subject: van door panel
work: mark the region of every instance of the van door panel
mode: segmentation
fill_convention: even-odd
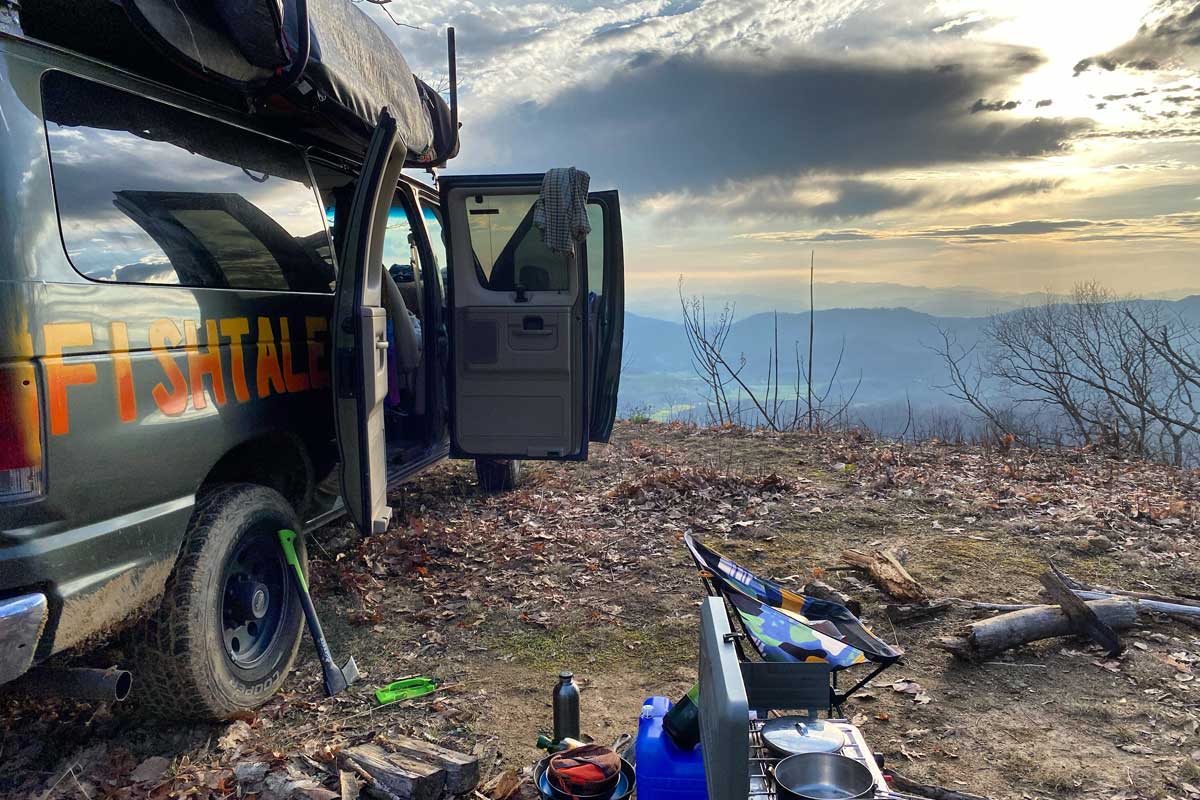
[[[350,519],[365,533],[385,531],[391,515],[386,496],[387,486],[386,445],[383,402],[388,389],[386,312],[382,305],[382,263],[383,243],[394,191],[403,162],[404,144],[398,140],[395,120],[384,110],[368,150],[354,193],[343,242],[342,259],[335,292],[333,381],[335,389],[335,419],[340,461],[341,490]]]
[[[521,458],[577,458],[583,455],[586,426],[582,377],[585,360],[583,321],[583,279],[575,259],[549,253],[532,223],[532,207],[541,186],[541,174],[504,179],[447,177],[441,181],[443,213],[449,240],[451,315],[452,401],[452,453]]]
[[[601,270],[594,270],[604,287],[599,298],[588,284],[587,247],[581,242],[574,257],[552,254],[543,244],[540,231],[532,225],[532,213],[543,175],[508,176],[449,176],[441,179],[443,223],[448,233],[451,317],[451,452],[459,457],[586,459],[592,419],[608,425],[601,432],[605,441],[612,426],[605,409],[593,415],[594,393],[607,386],[615,396],[615,380],[606,379],[614,364],[619,372],[619,325],[612,325],[613,308],[620,309],[621,286]],[[604,203],[601,258],[608,266],[611,252],[619,265],[620,233],[611,223],[620,220],[614,192]]]

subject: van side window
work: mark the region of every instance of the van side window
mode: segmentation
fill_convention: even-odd
[[[322,211],[300,150],[236,127],[137,95],[52,70],[43,77],[43,108],[62,237],[71,263],[82,274],[92,280],[204,287],[329,293],[332,289],[334,269]]]
[[[439,296],[445,297],[446,276],[448,267],[444,231],[440,216],[440,211],[436,202],[429,201],[422,197],[420,203],[422,213],[428,234],[430,247],[435,260],[437,269],[436,273],[440,286]]]

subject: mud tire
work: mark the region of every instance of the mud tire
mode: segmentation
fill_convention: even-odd
[[[205,492],[196,503],[179,556],[157,612],[135,630],[133,701],[147,715],[172,719],[225,720],[262,706],[278,690],[292,667],[302,636],[303,612],[290,584],[278,602],[285,602],[276,631],[255,667],[242,669],[229,659],[223,633],[223,604],[226,563],[233,558],[243,537],[262,535],[262,530],[301,529],[296,512],[279,492],[260,485],[242,483],[217,486]],[[294,543],[303,567],[307,570],[303,536]]]
[[[475,466],[478,481],[482,490],[487,493],[500,493],[514,490],[519,487],[521,476],[521,465],[519,460],[504,460],[476,459]]]

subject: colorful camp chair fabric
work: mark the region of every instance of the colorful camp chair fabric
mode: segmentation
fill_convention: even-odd
[[[866,662],[888,665],[900,659],[903,653],[874,636],[855,615],[842,605],[792,592],[769,580],[760,578],[745,568],[698,542],[689,535],[684,537],[685,544],[710,584],[731,604],[756,650],[767,661],[827,661],[835,671]]]

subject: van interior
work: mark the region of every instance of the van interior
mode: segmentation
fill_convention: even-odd
[[[437,347],[437,330],[444,316],[445,296],[438,265],[430,257],[422,258],[416,226],[421,225],[421,210],[411,207],[411,197],[399,190],[393,200],[384,241],[383,297],[388,329],[388,390],[385,402],[385,430],[389,472],[422,459],[438,439],[445,417],[445,393],[436,376],[445,374],[445,364],[434,362],[446,358],[445,349]],[[313,172],[339,260],[342,256],[343,240],[338,234],[346,228],[346,215],[357,177],[338,167],[314,161]]]

